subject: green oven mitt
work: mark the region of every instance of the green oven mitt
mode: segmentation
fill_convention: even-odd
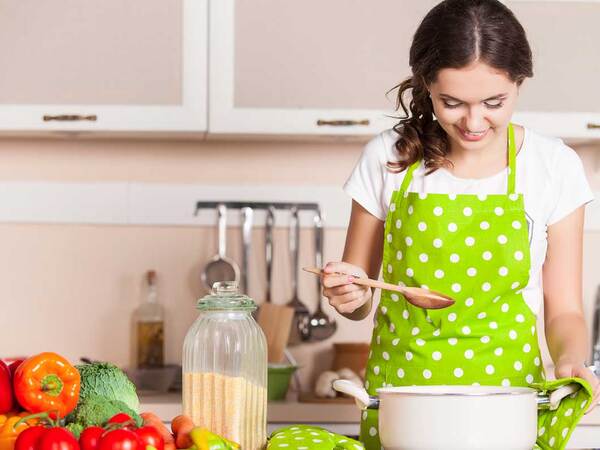
[[[364,450],[364,445],[360,442],[347,437],[330,432],[320,427],[305,425],[293,425],[274,431],[271,435],[267,446],[267,450],[283,449],[292,450]]]
[[[544,394],[548,395],[557,389],[568,384],[573,383],[579,385],[579,389],[563,398],[558,405],[551,406],[550,409],[540,409],[538,413],[538,427],[537,448],[544,450],[564,450],[572,433],[582,417],[587,410],[592,400],[592,389],[588,382],[579,378],[565,378],[557,380],[549,381],[538,383],[534,383],[530,386]]]

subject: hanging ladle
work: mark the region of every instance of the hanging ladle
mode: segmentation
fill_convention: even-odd
[[[353,283],[360,285],[392,291],[401,293],[405,297],[408,302],[417,307],[425,309],[442,309],[453,305],[455,300],[441,293],[418,287],[406,287],[367,278],[354,277]],[[304,267],[303,270],[314,274],[321,275],[325,273],[321,269],[313,267]]]

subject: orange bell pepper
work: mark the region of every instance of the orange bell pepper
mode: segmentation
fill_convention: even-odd
[[[20,405],[28,411],[35,413],[48,411],[53,418],[63,418],[76,407],[79,398],[80,384],[80,375],[77,369],[70,364],[66,359],[56,353],[46,352],[31,357],[24,361],[17,369],[14,376],[13,384],[16,397]]]
[[[20,423],[17,427],[15,427],[16,423],[23,417],[24,417],[30,414],[27,412],[20,413],[9,413],[5,415],[0,415],[0,450],[13,450],[18,435],[31,425],[37,422],[36,420],[29,421]]]

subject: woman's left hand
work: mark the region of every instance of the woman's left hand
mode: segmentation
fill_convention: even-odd
[[[600,379],[587,367],[582,363],[576,363],[569,361],[564,361],[557,364],[555,370],[555,376],[558,378],[564,378],[577,377],[586,380],[592,388],[593,394],[592,402],[586,414],[590,412],[597,405],[600,398]]]

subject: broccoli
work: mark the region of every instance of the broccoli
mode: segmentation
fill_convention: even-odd
[[[81,424],[75,423],[70,423],[65,426],[65,428],[71,432],[77,440],[80,436],[84,428]]]
[[[119,400],[109,399],[99,396],[88,396],[67,416],[66,420],[67,424],[80,425],[84,428],[91,426],[103,426],[110,418],[119,413],[125,413],[132,417],[138,427],[142,425],[143,419],[123,402]]]
[[[139,400],[137,396],[135,386],[123,371],[113,364],[105,362],[77,365],[76,367],[81,375],[81,385],[79,397],[79,403],[84,402],[88,396],[99,396],[114,400],[120,400],[137,413],[139,410]]]

